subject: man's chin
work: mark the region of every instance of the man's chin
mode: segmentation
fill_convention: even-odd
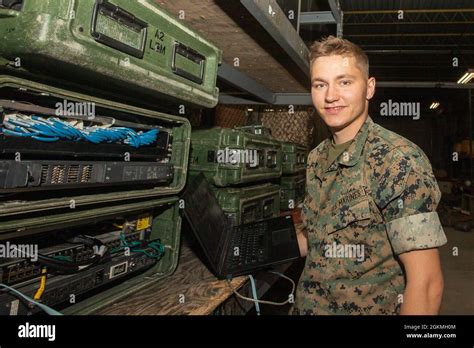
[[[349,123],[347,120],[343,119],[335,119],[334,116],[327,116],[323,119],[327,126],[334,131],[338,131],[345,128],[348,124]]]

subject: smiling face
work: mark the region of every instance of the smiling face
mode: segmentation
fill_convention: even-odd
[[[311,75],[312,87],[311,91],[313,103],[324,122],[331,130],[333,134],[344,133],[344,140],[350,140],[355,136],[367,117],[368,115],[368,101],[374,95],[375,85],[375,79],[367,77],[357,64],[356,60],[353,56],[329,55],[316,58],[312,64]]]

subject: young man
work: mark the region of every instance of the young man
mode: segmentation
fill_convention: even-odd
[[[443,288],[443,280],[437,248],[447,242],[436,211],[441,196],[428,159],[421,149],[406,139],[374,123],[368,115],[368,105],[375,92],[375,79],[368,74],[368,57],[359,47],[344,39],[329,37],[311,46],[311,66],[312,100],[319,115],[331,131],[332,137],[324,141],[309,153],[307,175],[307,190],[302,213],[304,230],[298,233],[301,255],[308,257],[297,289],[294,314],[438,314]]]

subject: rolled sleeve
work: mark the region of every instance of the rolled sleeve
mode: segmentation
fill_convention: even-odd
[[[386,224],[388,236],[391,242],[394,253],[399,254],[413,250],[432,248],[442,246],[448,242],[442,227],[437,212],[430,212],[428,213],[423,213],[402,217],[391,221]]]
[[[400,254],[408,251],[438,247],[446,244],[447,240],[439,219],[436,209],[441,198],[441,194],[431,168],[429,161],[422,152],[411,152],[395,158],[388,170],[381,175],[385,180],[379,188],[378,196],[388,236],[395,254]]]

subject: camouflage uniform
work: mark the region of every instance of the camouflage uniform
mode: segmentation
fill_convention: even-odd
[[[307,189],[302,212],[303,223],[308,232],[308,253],[304,270],[299,282],[295,301],[294,314],[398,314],[401,305],[400,300],[405,288],[405,281],[398,255],[404,252],[442,246],[447,241],[436,211],[441,195],[428,159],[421,149],[406,139],[376,124],[368,117],[349,147],[332,165],[326,162],[330,139],[325,140],[309,154],[307,173]]]

